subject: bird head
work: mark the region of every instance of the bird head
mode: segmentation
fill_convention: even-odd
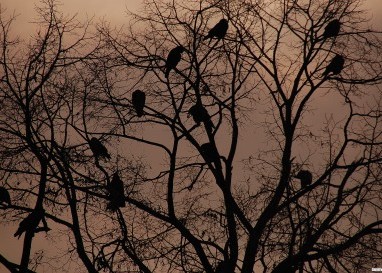
[[[193,105],[188,111],[188,117],[189,117],[193,115],[197,112],[197,105]]]
[[[190,116],[191,115],[194,115],[201,112],[201,110],[202,112],[204,108],[202,104],[203,103],[198,102],[190,108],[188,112]]]
[[[180,45],[176,47],[176,49],[179,53],[183,53],[185,51],[185,47],[181,45]]]

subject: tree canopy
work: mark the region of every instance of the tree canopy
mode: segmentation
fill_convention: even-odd
[[[127,26],[118,27],[97,19],[83,23],[62,14],[54,0],[43,0],[37,9],[39,16],[38,29],[29,40],[16,39],[12,33],[13,17],[1,12],[0,23],[0,224],[15,224],[15,235],[23,241],[21,260],[16,262],[0,252],[0,263],[11,272],[40,272],[43,265],[52,271],[69,272],[194,272],[218,273],[287,272],[362,272],[382,264],[381,180],[382,176],[382,129],[381,118],[382,42],[381,31],[371,26],[362,0],[225,0],[189,1],[146,0],[140,13],[129,13]],[[32,246],[35,239],[44,237],[60,249],[55,253],[33,253]]]

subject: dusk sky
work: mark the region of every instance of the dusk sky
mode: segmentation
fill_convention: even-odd
[[[129,19],[126,14],[126,8],[134,11],[139,10],[142,0],[115,0],[111,1],[97,0],[64,0],[61,9],[68,15],[78,14],[78,18],[94,17],[94,19],[103,18],[114,25],[119,26],[127,23]],[[23,37],[27,37],[33,30],[34,26],[32,23],[35,16],[34,6],[40,2],[36,0],[1,0],[0,6],[2,10],[6,9],[5,15],[8,16],[14,11],[18,16],[13,28],[14,34]],[[20,256],[19,252],[22,248],[22,237],[19,241],[13,237],[15,226],[6,227],[0,226],[0,253],[15,262],[19,262]],[[382,0],[366,0],[365,9],[370,10],[373,19],[372,24],[375,29],[382,29]],[[37,249],[38,246],[46,243],[43,236],[39,236],[41,240],[37,239],[32,246]],[[5,272],[5,270],[0,264],[0,273]]]

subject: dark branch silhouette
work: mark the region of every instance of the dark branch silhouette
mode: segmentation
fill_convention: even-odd
[[[144,7],[139,14],[129,13],[127,27],[112,27],[106,22],[80,22],[62,15],[54,0],[44,0],[38,8],[38,29],[25,40],[13,38],[12,21],[1,9],[0,18],[0,225],[10,225],[20,218],[16,238],[23,235],[23,244],[16,246],[22,255],[17,263],[10,262],[6,248],[0,257],[0,263],[13,273],[49,271],[70,271],[72,262],[82,271],[91,273],[124,271],[151,273],[208,273],[363,272],[382,262],[382,212],[379,204],[381,183],[382,109],[379,86],[382,82],[382,32],[373,29],[358,0],[328,1],[324,0],[246,1],[144,1]],[[36,252],[35,243],[44,239],[36,233],[49,230],[47,220],[52,230],[44,236],[51,242],[60,242],[61,252],[49,247],[49,255]],[[206,23],[220,21],[211,28],[206,28]],[[112,158],[107,149],[116,153]],[[168,55],[164,64],[163,52]]]

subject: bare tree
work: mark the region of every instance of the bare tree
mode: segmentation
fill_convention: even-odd
[[[259,1],[161,1],[149,0],[140,14],[130,14],[129,25],[115,30],[106,22],[97,23],[94,35],[71,19],[60,18],[54,2],[48,2],[40,11],[44,26],[22,55],[14,53],[22,46],[9,39],[9,21],[2,19],[1,97],[0,147],[2,184],[11,194],[11,205],[3,201],[4,222],[10,222],[19,214],[20,228],[25,229],[23,257],[20,263],[12,262],[0,255],[0,262],[12,272],[35,270],[29,262],[33,236],[40,231],[49,231],[47,237],[67,239],[66,259],[70,261],[74,252],[83,264],[78,271],[97,272],[243,272],[363,272],[381,264],[381,145],[381,41],[380,32],[370,26],[360,0],[330,1],[297,0]],[[34,225],[23,227],[22,220],[38,214]],[[244,149],[250,156],[245,159],[241,153]],[[336,111],[327,111],[332,105]]]

